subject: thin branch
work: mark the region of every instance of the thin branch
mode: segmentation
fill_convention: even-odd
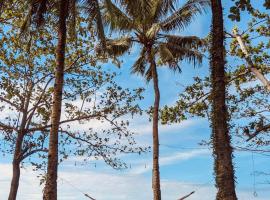
[[[54,79],[52,78],[50,79],[49,79],[47,83],[43,89],[41,94],[40,95],[38,100],[34,105],[28,112],[29,114],[30,112],[30,114],[27,119],[28,121],[27,126],[26,124],[26,129],[28,129],[32,120],[33,115],[34,117],[35,112],[39,105],[42,99],[43,98],[48,86],[49,86],[50,82]]]
[[[3,130],[5,129],[17,131],[19,130],[17,129],[16,128],[5,124],[1,122],[0,123],[0,128],[4,129]]]
[[[59,121],[59,125],[75,121],[86,120],[87,120],[97,117],[104,117],[104,116],[100,114],[96,114],[94,115],[88,115],[75,118],[71,119],[64,120],[60,122]],[[51,124],[48,125],[39,127],[37,127],[28,129],[27,132],[32,132],[45,130],[46,128],[50,128],[51,126]]]
[[[255,66],[252,60],[251,59],[246,47],[246,46],[240,34],[238,34],[237,30],[234,30],[233,35],[236,40],[237,40],[242,51],[245,55],[245,59],[248,64],[251,71],[262,83],[267,89],[269,92],[270,90],[270,83],[266,78]]]
[[[137,153],[135,152],[126,151],[123,149],[119,148],[110,146],[103,144],[94,144],[89,141],[89,140],[79,137],[74,134],[62,129],[59,130],[59,131],[78,141],[84,142],[89,145],[96,148],[94,150],[98,152],[101,156],[102,155],[101,151],[98,150],[98,148],[103,147],[105,147],[109,149],[117,151],[121,151],[121,153],[128,153],[126,154],[133,153]]]
[[[246,33],[252,29],[256,26],[260,24],[261,23],[268,21],[270,19],[264,19],[262,20],[257,22],[247,29],[248,30],[242,31],[244,32],[240,35],[242,35]]]
[[[5,98],[0,96],[0,101],[2,101],[6,103],[7,103],[15,108],[19,111],[23,111],[22,110],[19,106]]]
[[[270,124],[268,124],[264,126],[260,128],[259,128],[253,133],[248,135],[249,138],[245,141],[249,141],[261,133],[261,132],[266,131],[270,129]]]
[[[42,149],[37,149],[30,151],[22,156],[21,161],[30,156],[33,154],[40,152],[44,152],[47,153],[48,151],[48,149],[46,149],[40,148]]]

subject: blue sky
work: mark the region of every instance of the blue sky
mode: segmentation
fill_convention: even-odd
[[[162,195],[164,200],[174,200],[195,190],[195,194],[188,199],[193,200],[214,200],[215,196],[213,169],[213,160],[211,154],[211,150],[197,144],[204,140],[209,140],[211,131],[209,127],[209,123],[206,119],[194,118],[178,124],[164,126],[160,126],[160,154]],[[74,157],[67,161],[61,164],[59,175],[59,200],[73,200],[88,199],[82,195],[86,193],[94,197],[99,200],[144,200],[152,198],[151,183],[151,161],[152,155],[149,153],[141,156],[135,155],[130,156],[124,155],[120,156],[130,167],[128,170],[116,171],[107,166],[101,161],[93,161],[88,165],[80,165],[74,166],[74,162],[81,163],[79,159]],[[255,189],[258,195],[256,198],[254,195],[254,178],[251,174],[255,171],[269,171],[269,161],[270,157],[256,154],[253,154],[253,162],[251,153],[247,152],[235,152],[235,159],[234,159],[237,181],[237,186],[238,196],[240,200],[268,200],[270,196],[270,186],[266,184],[261,184],[268,179],[264,176],[258,176],[255,180]],[[192,77],[199,76],[204,77],[209,73],[207,59],[201,67],[195,68],[187,64],[182,64],[182,74],[173,73],[164,68],[158,70],[160,82],[161,98],[161,105],[172,105],[177,99],[179,94],[185,86],[192,82]],[[41,199],[42,187],[39,186],[36,172],[32,172],[30,167],[26,166],[22,171],[22,178],[21,185],[19,189],[18,200],[36,200]],[[145,82],[143,78],[129,74],[132,62],[138,49],[135,48],[132,56],[123,56],[124,62],[121,69],[117,69],[111,65],[105,66],[118,73],[118,82],[124,86],[129,87],[136,87],[145,86]],[[137,132],[137,140],[139,144],[152,145],[151,124],[148,120],[147,116],[139,116],[130,120],[131,129]],[[0,158],[0,199],[7,199],[7,195],[11,173],[10,158]],[[204,15],[197,18],[196,22],[192,23],[182,34],[189,35],[195,35],[203,37],[208,34],[211,21],[210,15]],[[141,103],[142,107],[146,108],[153,104],[153,95],[152,84],[149,83],[144,94],[145,98]],[[227,30],[231,29],[234,25],[227,19],[225,25]],[[241,26],[246,26],[245,20],[247,16],[245,15]],[[225,16],[227,16],[227,9],[225,9]],[[231,1],[223,1],[225,4]]]

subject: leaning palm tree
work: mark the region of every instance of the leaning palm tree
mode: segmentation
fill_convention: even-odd
[[[182,7],[177,8],[176,4],[177,0],[117,0],[113,1],[109,0],[104,0],[104,15],[103,19],[112,31],[117,31],[126,35],[117,39],[107,40],[107,53],[113,56],[119,56],[125,54],[135,42],[141,49],[140,55],[132,67],[132,72],[145,76],[147,81],[153,80],[154,91],[155,95],[154,104],[152,112],[153,116],[152,122],[153,126],[152,132],[153,136],[153,171],[152,184],[154,200],[161,200],[159,164],[159,138],[158,129],[160,94],[159,88],[157,67],[166,65],[171,69],[175,71],[180,71],[179,61],[186,60],[195,64],[200,64],[202,61],[202,54],[197,50],[203,45],[202,40],[194,36],[181,36],[168,34],[172,31],[183,30],[192,21],[193,17],[203,12],[204,8],[209,6],[209,0],[188,0]]]
[[[34,25],[35,27],[39,28],[47,23],[46,18],[49,14],[55,15],[58,18],[57,25],[58,40],[56,50],[56,58],[55,79],[53,97],[53,103],[51,113],[51,124],[49,144],[48,163],[46,181],[43,199],[46,200],[57,200],[57,181],[58,159],[58,139],[59,123],[61,116],[61,109],[64,80],[65,58],[66,41],[68,28],[73,29],[76,27],[74,26],[69,27],[68,21],[74,22],[69,24],[75,25],[76,15],[80,13],[77,9],[85,9],[89,15],[89,19],[92,19],[91,23],[94,22],[97,28],[98,37],[101,39],[101,43],[104,48],[105,44],[105,38],[100,13],[98,0],[86,0],[82,1],[76,0],[31,0],[29,1],[18,1],[18,3],[25,4],[29,7],[29,10],[25,20],[21,27],[22,33],[26,33],[29,27]],[[15,200],[19,184],[19,177],[13,177],[11,185],[11,191],[9,196],[9,200]],[[19,151],[22,147],[22,142],[17,142],[15,151]],[[18,158],[14,157],[14,161]],[[19,171],[19,168],[15,169]]]

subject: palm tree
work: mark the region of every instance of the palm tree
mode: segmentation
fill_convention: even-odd
[[[188,0],[181,8],[176,8],[176,4],[177,0],[120,0],[118,1],[104,0],[104,20],[109,26],[112,31],[119,31],[128,35],[117,39],[107,40],[107,52],[113,56],[120,56],[127,52],[135,42],[141,49],[140,55],[132,67],[132,72],[145,76],[147,81],[153,80],[154,92],[155,96],[153,110],[153,125],[152,129],[153,133],[153,171],[152,184],[154,200],[161,200],[160,182],[159,161],[159,138],[158,129],[159,113],[160,93],[159,88],[157,66],[168,65],[169,68],[175,71],[180,71],[179,61],[186,60],[195,64],[200,64],[202,61],[202,55],[197,49],[203,45],[199,38],[194,36],[185,36],[169,35],[170,31],[181,30],[187,26],[192,20],[194,16],[201,13],[206,6],[209,6],[209,0]]]
[[[59,3],[59,10],[58,33],[58,42],[56,50],[56,59],[55,80],[53,96],[53,101],[51,119],[51,124],[49,146],[48,162],[46,182],[45,186],[43,200],[57,200],[57,180],[58,158],[58,136],[59,124],[61,115],[61,111],[62,97],[64,77],[65,57],[66,38],[67,30],[66,19],[67,21],[69,2],[66,0],[61,0]]]
[[[218,190],[216,198],[218,200],[235,200],[237,199],[235,191],[234,172],[232,161],[232,148],[230,142],[230,138],[228,124],[226,101],[226,91],[225,74],[224,39],[223,16],[223,11],[222,7],[221,0],[211,0],[212,6],[212,36],[211,59],[211,66],[212,88],[212,99],[213,103],[212,114],[212,130],[213,148],[213,152],[215,160],[215,164],[216,184]]]
[[[57,200],[57,181],[58,159],[58,137],[59,123],[61,116],[61,109],[64,80],[65,54],[67,31],[67,19],[69,17],[76,21],[76,8],[81,8],[81,4],[79,5],[79,0],[42,0],[38,1],[34,0],[26,3],[29,7],[29,11],[26,18],[23,23],[21,29],[22,32],[26,32],[27,28],[34,24],[38,29],[46,23],[45,16],[48,13],[56,13],[58,17],[57,27],[58,37],[58,42],[56,50],[56,59],[55,80],[53,96],[53,101],[51,119],[51,124],[49,144],[48,162],[46,182],[44,192],[43,199],[48,200]],[[84,8],[88,13],[90,18],[96,24],[98,35],[101,41],[102,46],[105,46],[105,39],[101,16],[100,13],[98,0],[83,0]],[[11,184],[11,192],[8,200],[15,200],[16,198],[19,182],[19,176],[15,176]],[[19,170],[18,164],[16,163],[16,169],[13,167],[14,174],[18,174]],[[16,149],[21,149],[22,142],[16,144]],[[20,134],[21,138],[18,140],[23,141],[24,134]],[[71,30],[76,27],[70,27]]]

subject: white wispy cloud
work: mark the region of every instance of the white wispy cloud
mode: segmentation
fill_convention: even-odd
[[[82,200],[87,199],[83,194],[87,194],[99,200],[145,200],[152,199],[151,182],[151,177],[147,178],[140,175],[134,175],[107,173],[96,172],[88,170],[79,171],[74,168],[74,170],[60,171],[59,175],[58,190],[58,200]],[[188,199],[193,200],[214,200],[216,191],[211,181],[206,183],[197,183],[168,180],[161,180],[162,195],[164,200],[175,200],[195,190],[195,193]],[[36,178],[37,173],[33,172],[30,168],[22,169],[22,177],[18,195],[18,200],[42,200],[42,188],[39,184],[39,180]],[[0,178],[0,199],[7,199],[11,174],[11,165],[7,164],[0,164],[1,177]],[[239,190],[238,193],[239,200],[251,200],[255,198],[252,195],[252,191],[244,190]],[[268,198],[264,194],[256,198],[256,200],[267,200]]]
[[[165,156],[161,156],[159,160],[161,166],[171,165],[176,163],[179,162],[184,161],[195,158],[195,157],[199,157],[203,156],[210,155],[211,152],[207,149],[200,149],[198,150],[194,150],[183,152],[178,152],[171,154],[173,155]],[[133,169],[130,173],[133,174],[143,174],[152,170],[151,165],[152,167],[152,161],[150,160],[142,160],[141,163],[138,163],[138,166]]]

